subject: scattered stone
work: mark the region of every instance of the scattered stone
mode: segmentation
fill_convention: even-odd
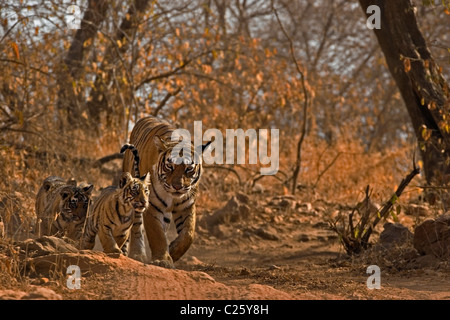
[[[273,223],[278,224],[282,223],[284,220],[283,216],[279,215],[276,215],[272,217],[271,220]]]
[[[184,259],[185,264],[191,266],[204,266],[205,264],[205,263],[201,261],[197,258],[194,256],[189,256]]]
[[[223,224],[219,224],[210,227],[210,231],[212,235],[219,239],[222,239],[231,238],[231,229],[225,225]]]
[[[265,190],[264,186],[258,183],[254,183],[256,184],[252,187],[251,192],[254,194],[260,194],[264,193]]]
[[[429,219],[425,221],[415,229],[413,244],[416,250],[422,255],[432,255],[443,258],[444,257],[450,258],[450,214],[446,214],[434,219]]]
[[[323,221],[319,221],[321,222],[318,222],[311,226],[314,228],[321,229],[328,229],[326,230],[330,229],[330,227],[329,223]]]
[[[204,217],[207,227],[209,228],[216,225],[224,223],[236,222],[242,220],[250,218],[251,214],[250,207],[245,203],[249,203],[249,199],[245,194],[238,193],[229,200],[224,207],[216,211],[212,215]]]
[[[309,213],[313,210],[312,205],[311,203],[297,203],[296,208],[297,208],[299,212],[304,212]]]
[[[429,207],[425,205],[413,204],[409,204],[404,207],[405,214],[408,215],[417,217],[419,216],[423,217],[428,216],[429,211]]]
[[[268,228],[262,228],[262,227],[255,230],[254,233],[263,239],[267,240],[276,241],[280,240],[280,238],[270,230],[271,229],[270,227],[267,231]]]
[[[307,242],[311,240],[309,235],[307,234],[302,234],[298,237],[298,241],[301,242]]]
[[[62,296],[59,294],[48,288],[39,287],[35,286],[32,286],[31,291],[27,292],[15,290],[0,290],[0,300],[62,300]]]
[[[269,268],[269,270],[280,270],[281,268],[280,267],[275,265],[271,265]]]
[[[238,192],[237,194],[236,192],[236,197],[238,201],[245,204],[249,204],[250,200],[250,197],[245,194]]]
[[[417,257],[416,257],[409,262],[407,267],[410,268],[418,269],[429,268],[435,268],[439,266],[442,262],[442,260],[434,255],[432,254],[427,254],[429,255],[424,255]]]
[[[43,278],[38,278],[33,280],[31,283],[33,285],[43,285],[47,284],[50,280],[48,278],[42,277]]]
[[[242,275],[246,276],[251,274],[251,272],[247,267],[246,269],[245,267],[241,269],[239,274]]]
[[[62,300],[62,296],[59,294],[48,288],[39,287],[35,287],[33,291],[25,295],[20,299],[25,300]]]
[[[283,210],[289,210],[287,209],[295,210],[297,203],[294,197],[289,195],[284,195],[286,196],[276,196],[271,199],[268,204],[270,206]]]
[[[379,242],[382,246],[386,248],[390,248],[394,246],[400,246],[406,243],[412,239],[413,235],[408,229],[408,228],[399,223],[387,223],[383,225],[384,229],[381,233],[379,238]]]

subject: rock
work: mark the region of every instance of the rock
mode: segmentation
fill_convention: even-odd
[[[243,267],[245,268],[242,268],[239,274],[245,276],[250,275],[251,273],[251,271],[247,268]]]
[[[26,292],[21,291],[9,290],[0,290],[0,300],[19,300],[24,296],[26,295]]]
[[[32,258],[51,254],[60,253],[77,253],[78,249],[72,244],[67,242],[63,239],[51,236],[45,236],[35,239],[28,239],[17,244],[21,250],[25,253],[28,258]]]
[[[218,224],[210,227],[210,233],[214,236],[219,239],[223,239],[230,238],[231,236],[231,230],[226,225],[222,224]]]
[[[446,214],[434,219],[428,219],[418,226],[415,230],[413,241],[414,248],[422,255],[427,255],[432,254],[437,257],[445,257],[450,258],[450,214]]]
[[[415,216],[420,216],[425,217],[423,216],[428,216],[429,208],[429,207],[425,205],[413,204],[409,204],[404,207],[405,213],[406,215]]]
[[[254,183],[256,184],[252,187],[251,192],[254,194],[260,194],[264,193],[265,190],[264,186],[258,183]]]
[[[48,288],[39,287],[35,287],[35,289],[31,292],[25,295],[20,299],[24,300],[62,300],[62,296],[59,294]]]
[[[286,210],[290,209],[293,210],[296,208],[297,202],[296,202],[294,197],[292,196],[287,195],[285,196],[277,196],[273,197],[269,203],[267,204],[273,207],[278,208],[282,210]]]
[[[408,229],[408,228],[399,223],[387,223],[383,225],[384,229],[381,233],[379,238],[379,242],[382,246],[386,248],[390,248],[394,246],[400,246],[406,243],[411,239],[412,239],[413,235]]]
[[[254,232],[255,234],[263,239],[267,240],[276,241],[280,240],[280,239],[271,229],[273,228],[264,228],[263,227],[256,229]]]
[[[298,238],[297,240],[300,242],[307,242],[311,240],[309,236],[310,235],[305,234],[301,234]]]
[[[36,285],[44,285],[48,283],[49,283],[50,280],[48,278],[42,277],[43,278],[38,278],[33,280],[31,283],[31,284]]]
[[[308,213],[312,211],[312,207],[311,203],[297,203],[296,207],[300,212],[304,212]]]
[[[29,292],[10,290],[0,290],[0,300],[62,300],[62,296],[59,294],[48,288],[39,287],[35,286],[31,286],[31,291]]]
[[[431,253],[427,255],[423,255],[415,258],[411,260],[408,264],[408,268],[420,269],[427,268],[434,268],[438,266],[443,261]]]
[[[204,266],[205,264],[205,263],[201,261],[197,258],[194,256],[189,256],[184,259],[184,263],[187,265],[192,266]]]
[[[279,266],[275,265],[271,265],[268,269],[269,270],[280,270],[281,268]]]
[[[207,227],[209,228],[212,226],[224,223],[236,222],[250,217],[251,213],[250,207],[245,203],[249,203],[249,198],[245,195],[238,193],[229,200],[224,207],[216,211],[210,216],[205,216]]]
[[[250,200],[250,197],[245,194],[238,192],[237,194],[236,192],[236,197],[238,201],[244,204],[249,204]]]

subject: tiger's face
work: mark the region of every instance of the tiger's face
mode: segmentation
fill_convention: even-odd
[[[62,189],[60,193],[62,201],[61,208],[61,213],[64,219],[69,222],[76,221],[84,221],[86,217],[87,211],[91,198],[92,191],[94,186],[90,184],[82,184],[78,187],[72,186],[67,186]]]
[[[160,155],[157,171],[159,181],[161,181],[166,191],[178,196],[189,193],[193,187],[197,185],[201,174],[201,165],[192,162],[192,157],[185,158],[183,162],[179,164],[171,157],[171,149],[168,149]]]
[[[149,192],[150,180],[150,174],[148,173],[142,178],[133,178],[128,172],[124,172],[120,181],[120,186],[123,190],[123,198],[125,202],[129,204],[134,208],[135,212],[144,212],[147,208],[149,204],[149,198],[150,190]]]

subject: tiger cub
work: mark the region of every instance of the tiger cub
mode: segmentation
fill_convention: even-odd
[[[66,181],[60,177],[52,176],[45,179],[41,187],[38,192],[35,206],[37,218],[36,228],[35,230],[38,237],[51,235],[61,237],[65,236],[73,240],[80,239],[88,208],[91,200],[91,196],[93,188],[92,184],[83,183],[78,186],[75,180]]]
[[[150,175],[148,174],[141,178],[137,171],[135,178],[129,173],[123,173],[119,183],[119,187],[113,186],[105,188],[94,202],[89,211],[85,231],[82,238],[81,249],[93,249],[97,233],[105,253],[121,253],[128,256],[128,240],[132,226],[136,216],[141,216],[148,206],[150,179]],[[139,157],[134,158],[137,163],[136,168],[138,168]]]
[[[200,178],[202,173],[202,166],[200,161],[193,161],[198,160],[204,150],[209,146],[210,142],[202,146],[196,147],[192,144],[190,152],[182,163],[178,164],[173,161],[171,154],[178,141],[172,141],[172,133],[177,129],[165,120],[149,116],[138,120],[131,133],[130,141],[137,149],[142,160],[139,165],[140,172],[151,172],[151,182],[150,206],[143,216],[144,227],[152,254],[152,263],[165,267],[174,268],[173,263],[181,258],[193,243],[195,231],[196,213],[195,206]],[[143,233],[140,237],[138,232],[132,232],[130,242],[130,256],[145,254]],[[123,172],[131,173],[133,169],[132,152],[128,151],[124,155]],[[168,245],[167,231],[172,220],[175,225],[178,236]]]

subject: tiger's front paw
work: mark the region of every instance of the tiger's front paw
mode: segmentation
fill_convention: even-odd
[[[175,267],[172,261],[166,260],[154,260],[150,262],[150,264],[165,268],[170,269],[175,269]]]
[[[109,256],[115,258],[119,258],[121,254],[123,254],[121,249],[117,247],[113,247],[113,248],[109,250],[105,250],[104,252]]]

